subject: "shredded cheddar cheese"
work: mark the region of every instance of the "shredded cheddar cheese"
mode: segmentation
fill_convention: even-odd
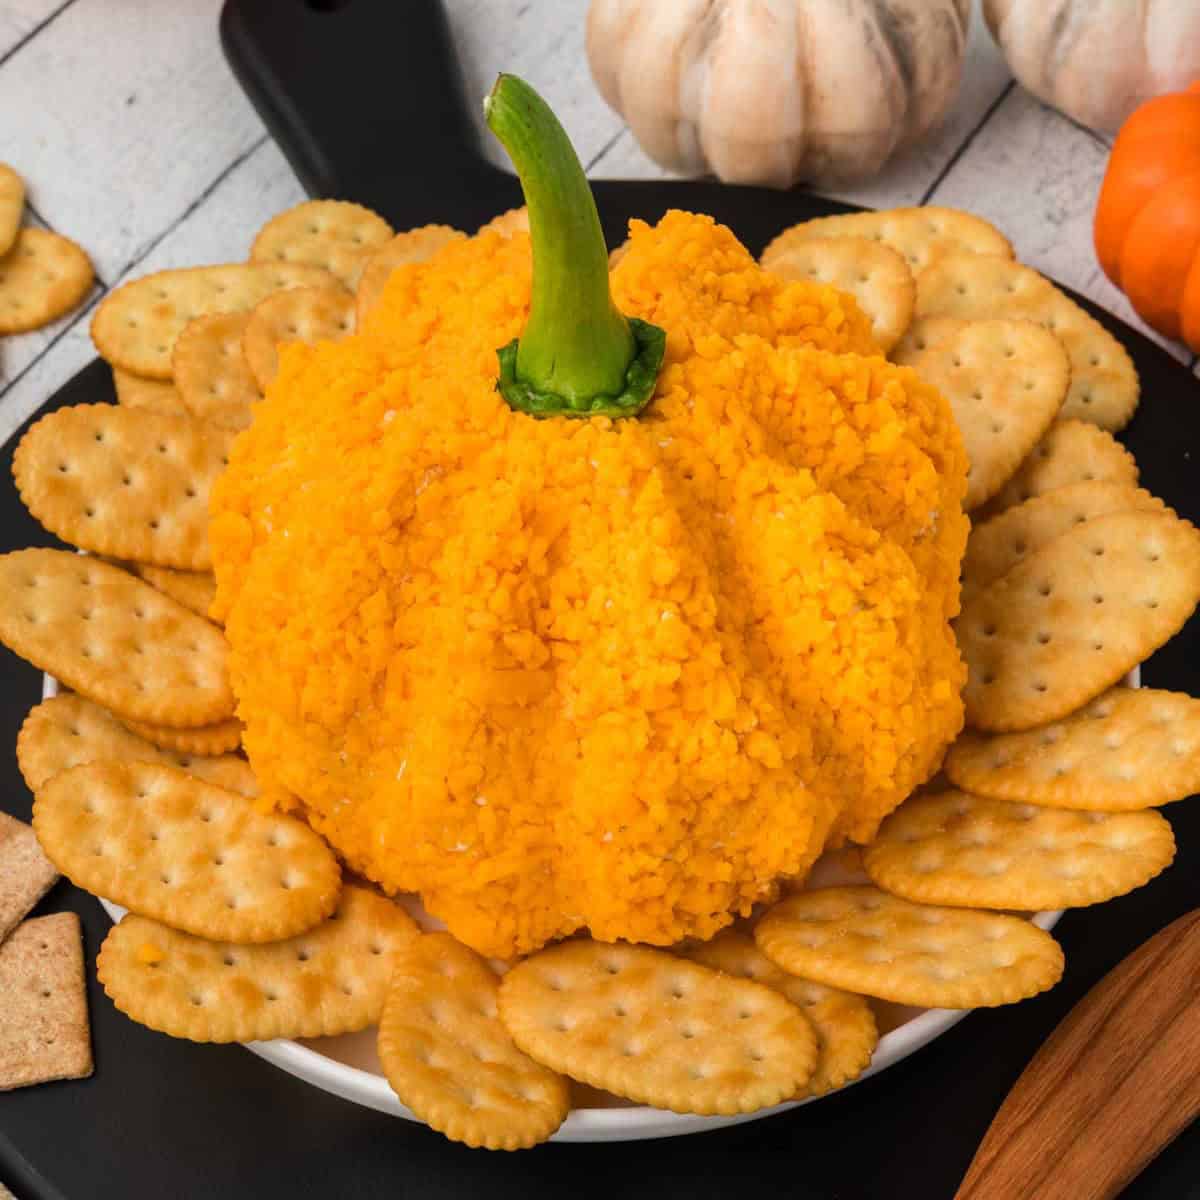
[[[391,891],[415,891],[464,943],[507,958],[586,926],[596,938],[662,943],[710,935],[775,892],[781,877],[803,875],[828,843],[869,839],[883,817],[934,771],[961,724],[964,671],[950,630],[965,539],[965,455],[946,402],[912,372],[879,358],[854,301],[820,284],[784,283],[763,272],[730,232],[708,218],[672,211],[654,228],[638,222],[611,281],[617,307],[667,329],[667,355],[652,403],[639,420],[534,419],[511,411],[495,390],[497,348],[522,331],[530,296],[529,238],[488,233],[446,245],[431,262],[398,268],[363,331],[341,343],[293,347],[213,494],[211,540],[245,742],[267,803],[298,808],[354,868]]]

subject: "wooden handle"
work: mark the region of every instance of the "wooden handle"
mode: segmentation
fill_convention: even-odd
[[[957,1194],[957,1200],[1106,1200],[1117,1195],[1200,1111],[1200,908],[1173,922],[1116,966],[1067,1015],[1018,1079],[991,1125]]]

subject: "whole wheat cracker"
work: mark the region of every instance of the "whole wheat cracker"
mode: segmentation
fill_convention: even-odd
[[[50,889],[59,877],[58,872],[42,851],[31,825],[0,811],[0,944]]]
[[[1,1091],[48,1081],[83,1078],[92,1074],[93,1066],[79,918],[75,913],[65,912],[25,921],[0,946],[0,1087]]]

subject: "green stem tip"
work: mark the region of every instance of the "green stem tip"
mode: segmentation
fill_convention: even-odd
[[[665,350],[665,330],[636,318],[627,318],[616,309],[609,290],[608,257],[593,195],[568,136],[550,108],[532,87],[516,76],[501,74],[484,102],[485,121],[507,150],[519,176],[528,210],[533,256],[533,277],[530,317],[521,336],[498,350],[500,372],[497,387],[512,408],[533,416],[635,417],[650,400]]]

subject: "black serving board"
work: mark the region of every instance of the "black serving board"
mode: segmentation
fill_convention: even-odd
[[[147,1197],[339,1197],[438,1200],[444,1197],[721,1197],[769,1192],[800,1200],[949,1200],[1002,1097],[1059,1019],[1118,960],[1200,899],[1200,804],[1193,800],[1167,810],[1179,842],[1179,858],[1167,874],[1127,898],[1066,915],[1054,932],[1066,949],[1067,976],[1051,993],[1015,1006],[973,1014],[930,1046],[871,1080],[797,1111],[716,1133],[643,1143],[549,1146],[511,1156],[470,1151],[420,1127],[355,1106],[301,1083],[238,1047],[199,1047],[152,1033],[118,1015],[92,978],[88,981],[97,1072],[90,1080],[46,1085],[0,1095],[0,1178],[23,1200]],[[369,203],[401,228],[436,220],[469,229],[521,200],[514,180],[483,160],[469,112],[438,0],[227,0],[220,31],[233,68],[310,193]],[[1200,383],[1153,343],[1084,301],[1132,353],[1143,381],[1143,407],[1121,438],[1138,458],[1144,483],[1185,516],[1200,522]],[[620,241],[630,215],[653,220],[671,206],[714,213],[756,251],[784,225],[843,207],[809,194],[726,187],[708,182],[603,182],[595,188],[609,243]],[[10,750],[25,712],[40,697],[40,674],[0,648],[0,808],[27,819],[31,803]],[[1192,1127],[1125,1193],[1130,1200],[1200,1198],[1200,1128]],[[1145,667],[1146,684],[1200,693],[1200,618],[1195,620]],[[14,439],[0,451],[0,550],[54,542],[22,509],[9,476]],[[81,913],[90,965],[110,922],[93,899],[61,882],[37,910]],[[96,361],[44,406],[113,400],[109,372]]]

